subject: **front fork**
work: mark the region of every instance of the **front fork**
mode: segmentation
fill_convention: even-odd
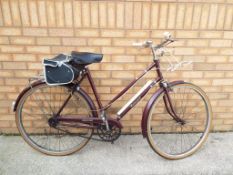
[[[163,81],[165,82],[161,82],[160,85],[163,89],[164,87],[165,95],[163,97],[164,103],[167,111],[172,118],[177,122],[183,125],[185,124],[185,121],[179,117],[176,113],[174,109],[174,107],[172,103],[172,100],[169,94],[169,92],[173,91],[172,90],[168,83],[169,82]]]

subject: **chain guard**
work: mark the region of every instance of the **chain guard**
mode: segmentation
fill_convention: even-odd
[[[104,141],[111,142],[113,142],[119,138],[121,134],[121,127],[120,129],[117,125],[109,124],[109,131],[107,131],[106,127],[103,123],[103,125],[100,125],[97,129],[97,133],[100,138]]]

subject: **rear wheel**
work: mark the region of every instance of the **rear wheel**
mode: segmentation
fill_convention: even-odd
[[[57,123],[53,118],[64,102],[71,93],[70,89],[64,86],[49,86],[44,83],[36,86],[27,91],[20,100],[16,110],[16,123],[19,130],[22,136],[27,143],[35,149],[43,153],[51,155],[67,155],[77,151],[84,147],[88,142],[92,136],[93,130],[92,128],[82,128],[70,126],[70,123]],[[92,117],[91,108],[85,98],[78,92],[74,92],[66,105],[62,111],[60,115],[64,116],[75,117]]]
[[[147,131],[148,135],[147,139],[150,145],[154,151],[165,158],[170,159],[180,159],[188,156],[192,154],[199,149],[206,139],[210,130],[211,125],[212,113],[210,103],[205,93],[198,87],[192,84],[186,83],[182,83],[175,85],[171,86],[171,90],[169,93],[175,112],[180,119],[184,120],[184,123],[178,122],[170,115],[166,107],[164,99],[165,94],[166,93],[162,92],[155,102],[150,110],[147,123]]]

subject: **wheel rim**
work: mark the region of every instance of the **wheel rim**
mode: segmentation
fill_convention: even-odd
[[[69,94],[68,89],[63,86],[48,86],[45,84],[36,87],[27,92],[22,99],[19,104],[18,115],[18,127],[21,133],[24,138],[31,146],[40,151],[47,154],[56,155],[64,155],[69,154],[82,148],[89,140],[93,132],[93,129],[83,129],[65,126],[64,127],[64,123],[60,123],[56,126],[60,129],[56,129],[50,126],[48,121],[58,110]],[[91,116],[90,109],[87,103],[84,99],[79,93],[75,92],[61,113],[64,117],[68,115],[74,117],[84,116],[89,117]]]
[[[169,93],[173,103],[174,109],[178,116],[186,122],[184,125],[177,122],[169,115],[164,102],[163,97],[164,93],[162,93],[153,106],[151,110],[149,115],[147,128],[148,132],[148,139],[150,144],[155,151],[161,155],[166,158],[172,159],[176,159],[188,156],[197,150],[204,141],[209,131],[210,125],[211,109],[210,109],[208,100],[203,91],[197,87],[190,84],[180,84],[172,87],[173,92]]]

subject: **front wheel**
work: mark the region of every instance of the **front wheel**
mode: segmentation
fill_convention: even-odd
[[[188,83],[179,83],[181,84],[172,85],[169,94],[174,110],[176,114],[184,123],[176,121],[171,115],[171,109],[169,112],[169,106],[165,99],[166,95],[165,92],[162,92],[157,99],[153,104],[150,110],[147,122],[147,139],[150,145],[154,151],[163,157],[167,159],[179,159],[184,158],[192,154],[199,149],[206,139],[210,130],[212,117],[212,112],[210,103],[206,95],[203,90],[196,86],[192,84]]]

